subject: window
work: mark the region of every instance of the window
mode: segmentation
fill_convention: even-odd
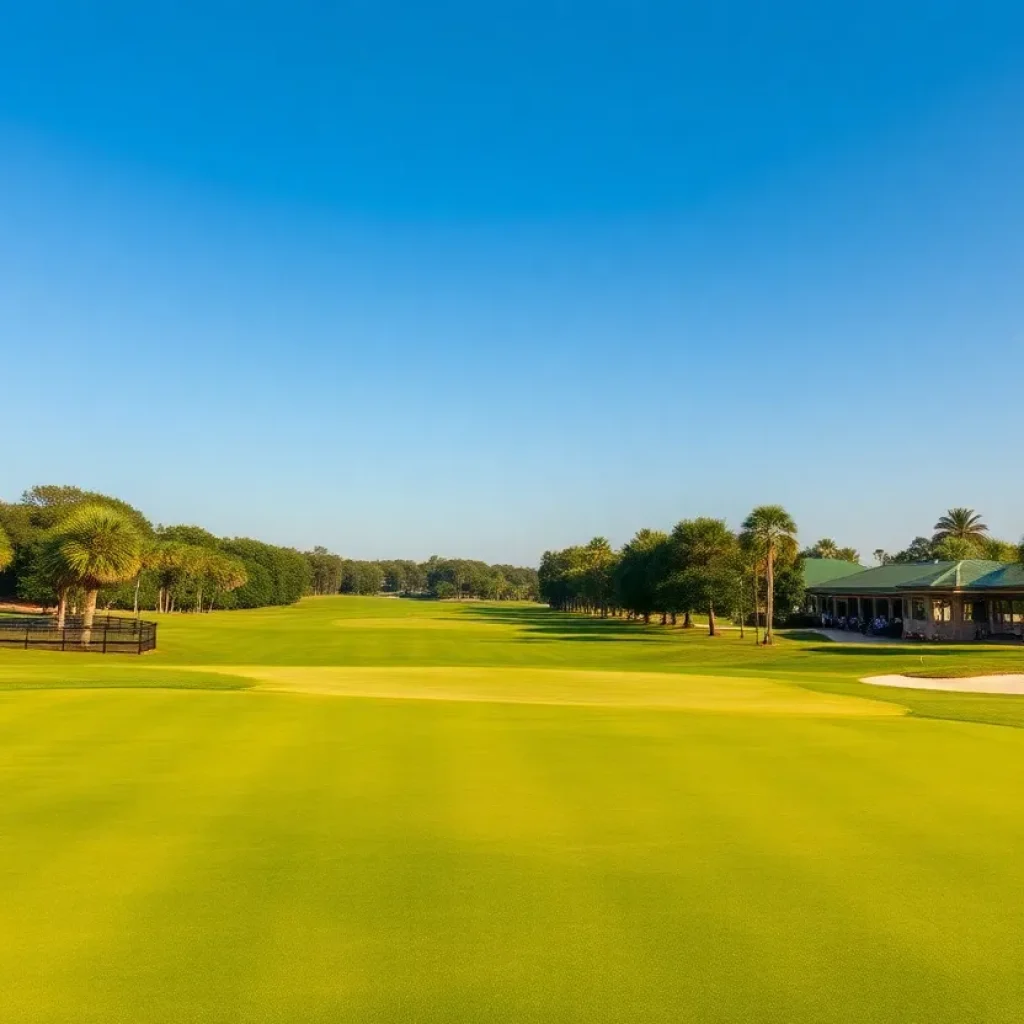
[[[993,601],[994,621],[997,626],[1007,627],[1017,624],[1024,623],[1024,600],[1008,600],[1004,599]]]
[[[970,601],[965,599],[963,606],[964,621],[969,622],[986,623],[988,618],[986,605],[984,601]]]
[[[952,621],[952,602],[948,599],[937,599],[932,601],[932,620],[936,623],[947,623]]]
[[[912,617],[914,620],[923,621],[926,619],[926,613],[924,601],[921,599],[912,599]]]

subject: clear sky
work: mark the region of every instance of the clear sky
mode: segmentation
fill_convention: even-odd
[[[154,518],[305,547],[319,542],[352,557],[425,557],[432,552],[534,564],[542,551],[602,534],[619,544],[642,525],[668,527],[684,516],[712,513],[737,523],[754,503],[787,504],[808,543],[825,534],[863,550],[902,546],[953,503],[978,507],[996,532],[1016,540],[1024,529],[1024,478],[1020,473],[1024,344],[1024,6],[1007,0],[611,2],[276,2],[0,2],[0,496],[10,499],[35,482],[66,482],[123,496]]]

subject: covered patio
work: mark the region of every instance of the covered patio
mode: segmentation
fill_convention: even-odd
[[[1019,639],[1024,637],[1024,567],[1015,564],[977,560],[919,562],[881,566],[808,588],[808,609],[821,618],[822,626],[857,631],[880,631],[882,622],[888,635],[961,642],[994,638]]]

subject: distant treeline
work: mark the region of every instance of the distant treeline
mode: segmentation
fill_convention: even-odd
[[[740,621],[765,622],[769,643],[773,623],[798,607],[803,593],[802,557],[796,545],[796,525],[785,509],[778,506],[761,506],[751,512],[739,533],[729,529],[724,520],[706,517],[680,521],[670,533],[644,528],[619,550],[614,550],[606,539],[598,536],[586,544],[544,553],[539,571],[540,595],[554,609],[650,620],[653,615],[659,615],[662,623],[690,625],[694,612],[707,616],[709,633],[715,635],[718,614]]]
[[[119,576],[119,582],[97,586],[100,607],[140,610],[200,611],[292,604],[305,594],[375,594],[380,592],[438,598],[535,599],[538,593],[536,569],[436,557],[426,561],[356,561],[343,558],[319,546],[309,553],[244,537],[223,538],[195,525],[154,525],[142,512],[120,499],[70,486],[44,485],[31,488],[16,502],[0,502],[0,586],[0,598],[56,608],[60,590],[73,612],[89,590],[69,582],[55,568],[53,545],[77,510],[93,512],[98,507],[110,510],[130,535],[131,577]]]
[[[531,600],[539,598],[537,569],[502,564],[490,565],[480,561],[443,558],[435,555],[422,564],[411,560],[390,560],[362,561],[345,559],[319,546],[308,554],[311,572],[311,592],[315,594],[365,594],[388,593],[406,596],[426,596],[439,599]]]

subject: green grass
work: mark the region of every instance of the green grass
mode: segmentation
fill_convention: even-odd
[[[868,647],[790,639],[767,651],[739,638],[556,615],[534,606],[464,605],[340,598],[308,600],[295,608],[161,620],[160,650],[142,658],[0,650],[0,838],[0,1020],[17,1022],[710,1021],[1018,1021],[1024,994],[1019,958],[1024,932],[1018,896],[1024,887],[1024,698],[881,689],[857,682],[866,675],[942,669],[944,673],[1024,670],[1020,648]]]

